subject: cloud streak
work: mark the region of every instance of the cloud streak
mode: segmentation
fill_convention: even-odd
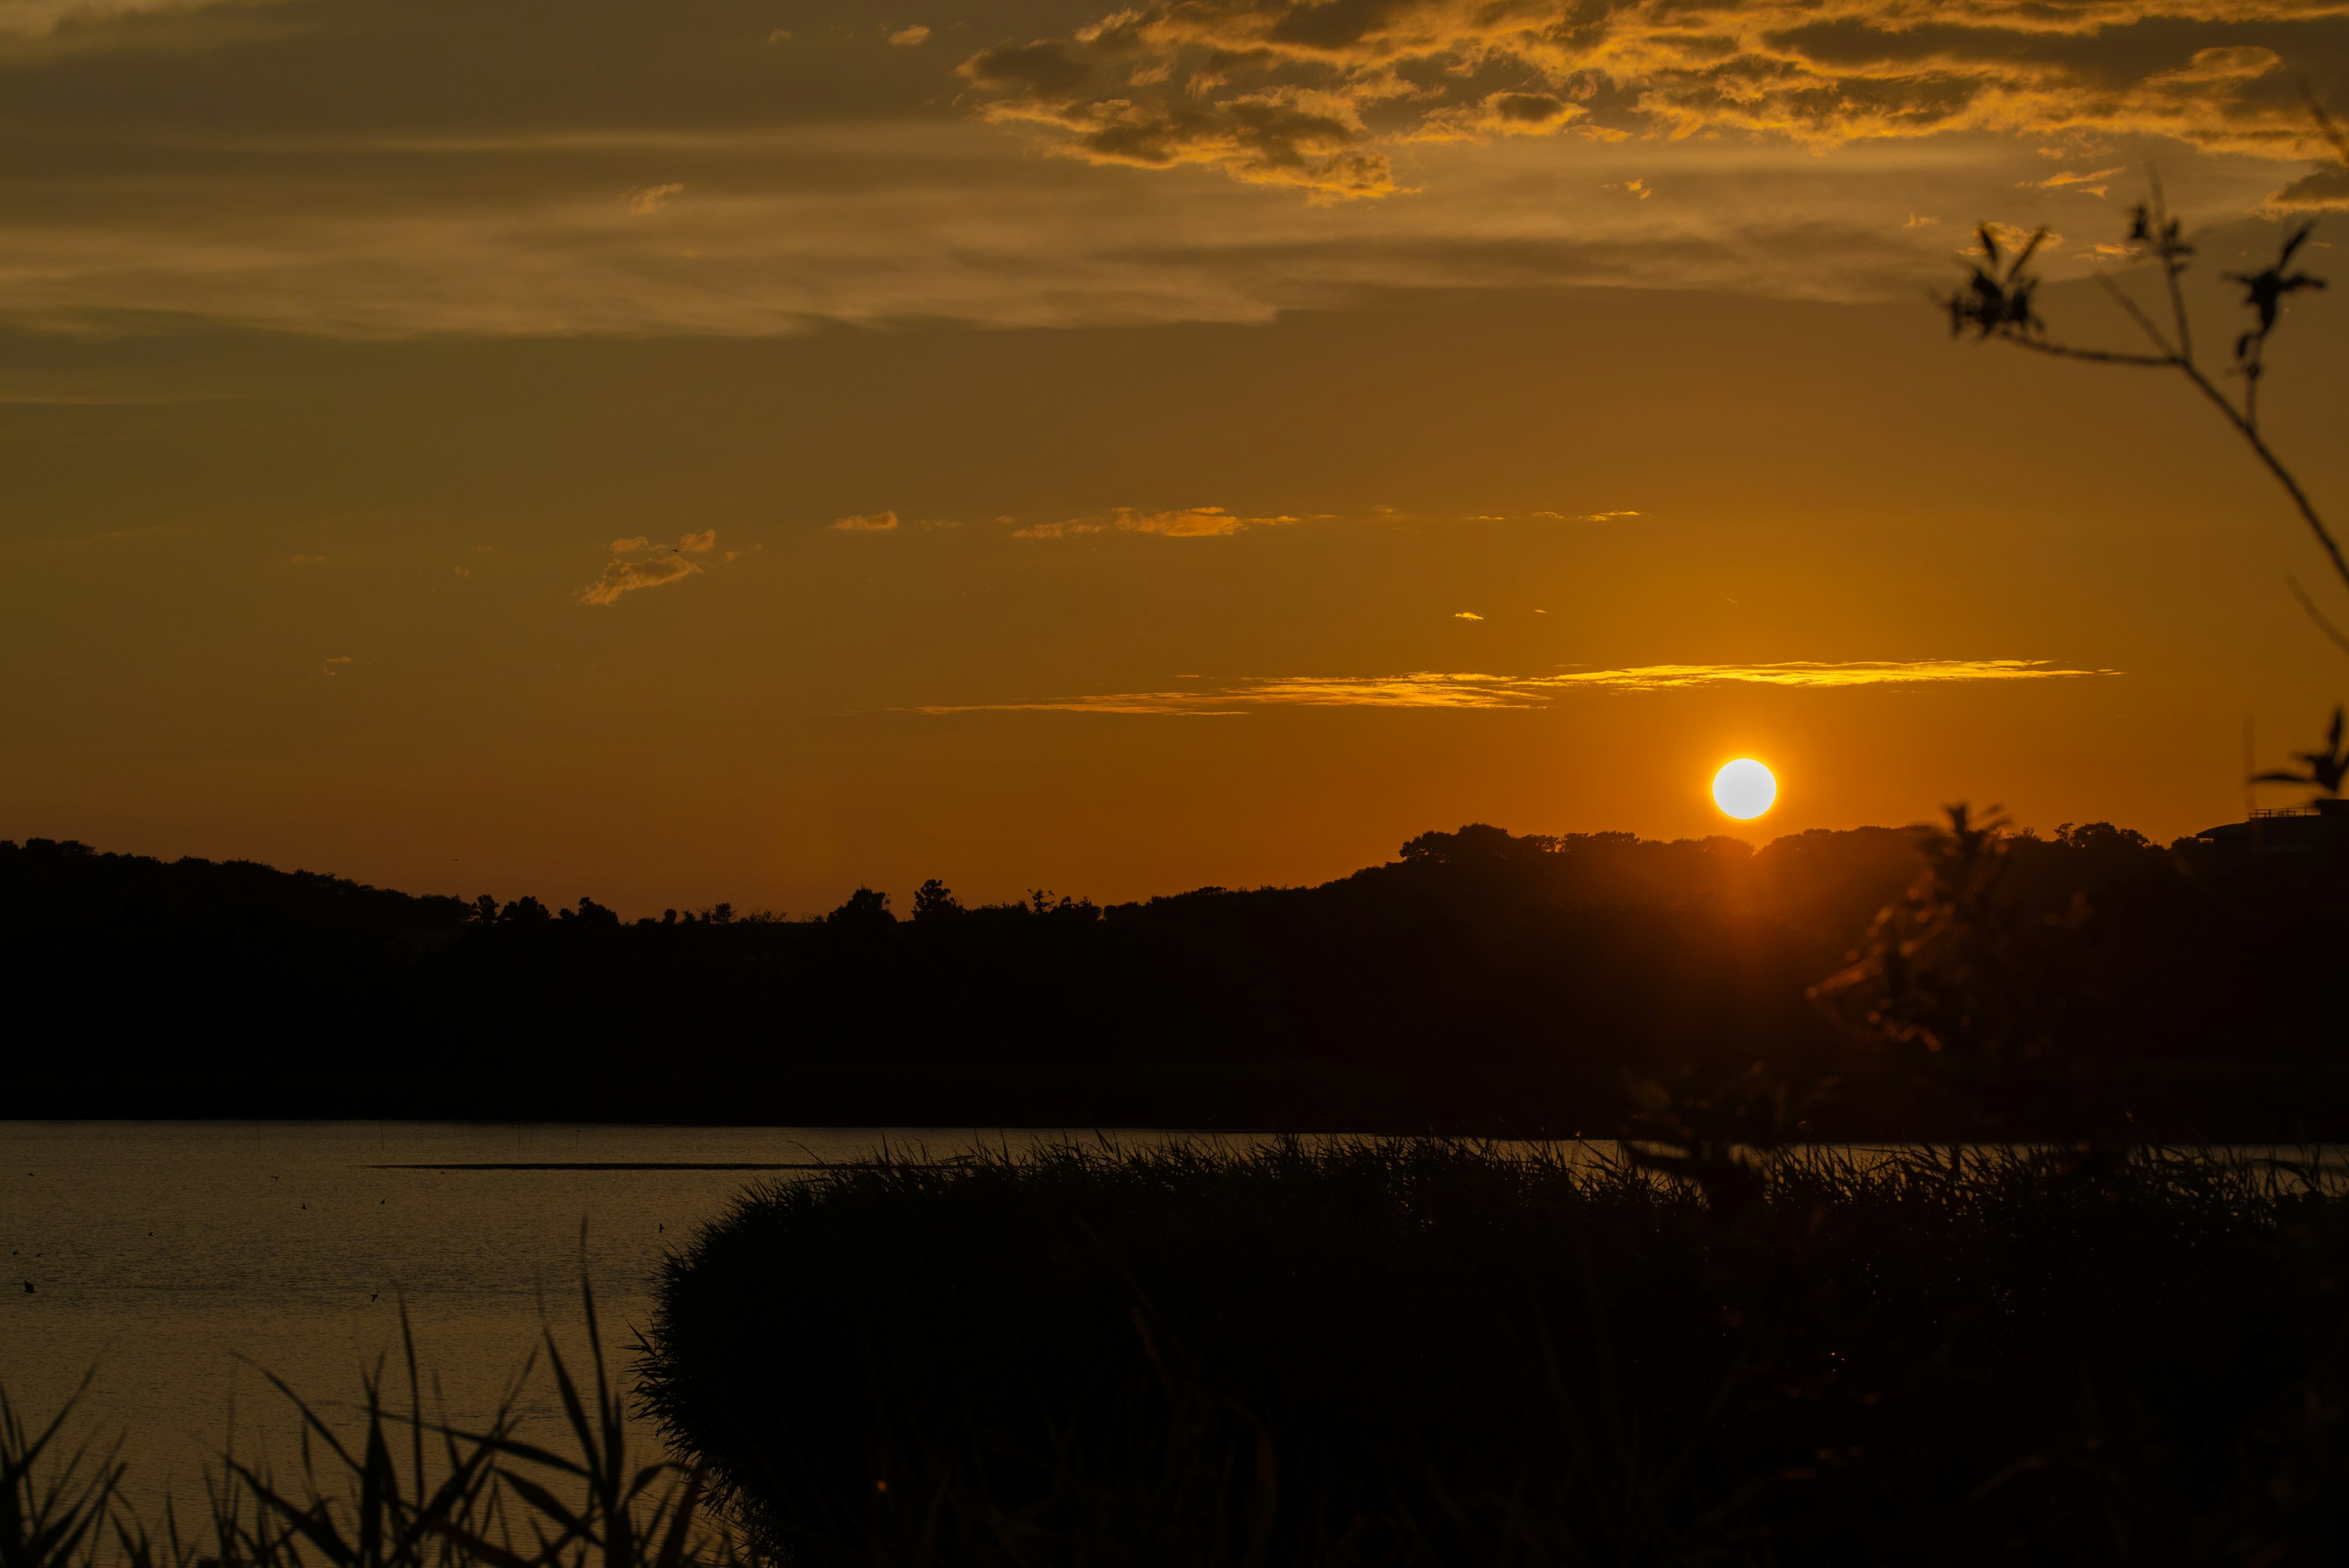
[[[1817,149],[1866,140],[1977,130],[2022,136],[2156,134],[2208,150],[2292,157],[2313,150],[2311,128],[2277,49],[2241,41],[2246,26],[2260,26],[2278,42],[2325,41],[2318,29],[2344,8],[2323,0],[1985,0],[1939,11],[1887,0],[1656,0],[1597,6],[1567,0],[1151,0],[1059,36],[1009,43],[972,55],[961,67],[993,120],[1026,126],[1085,161],[1153,168],[1210,166],[1243,182],[1292,186],[1324,202],[1397,192],[1392,150],[1408,142],[1566,133],[1602,140],[1721,134],[1782,140]]]
[[[1257,527],[1284,525],[1298,523],[1301,519],[1288,515],[1242,517],[1216,505],[1154,512],[1121,506],[1109,514],[1031,524],[1014,529],[1011,537],[1031,539],[1059,538],[1118,531],[1181,538],[1221,537]]]
[[[1225,716],[1278,706],[1483,710],[1521,710],[1548,707],[1574,691],[1590,690],[1651,691],[1738,684],[1813,689],[1991,681],[2035,681],[2117,675],[2118,670],[2073,668],[2038,659],[1929,659],[1651,665],[1565,671],[1542,677],[1426,671],[1380,677],[1299,676],[1247,680],[1215,689],[1104,694],[1058,701],[924,706],[914,711],[932,714],[990,711],[1043,711]]]
[[[2118,5],[2104,0],[1972,0],[1959,13],[1880,0],[1775,0],[1729,8],[1611,0],[1569,20],[1552,0],[1502,0],[1474,16],[1436,0],[1184,0],[1098,28],[986,49],[959,82],[936,49],[887,47],[871,28],[812,34],[747,58],[705,47],[695,7],[613,25],[618,0],[585,0],[558,34],[478,29],[465,7],[378,1],[0,0],[0,69],[10,93],[0,140],[0,319],[11,327],[114,333],[201,323],[339,337],[786,334],[830,322],[1063,327],[1176,321],[1252,322],[1418,289],[1656,286],[1819,299],[1908,299],[1947,278],[1956,234],[1983,214],[2082,232],[2099,171],[2159,159],[2176,205],[2197,222],[2259,208],[2334,205],[2341,192],[2267,158],[2195,157],[2186,144],[2283,155],[2306,126],[2296,78],[2333,102],[2349,99],[2349,0]],[[1411,200],[1298,202],[1283,194],[1409,188]],[[2084,270],[2072,247],[2049,258],[2051,276]],[[1191,178],[1133,179],[1133,168],[1192,169]],[[1039,136],[1071,156],[1035,157]],[[644,77],[645,47],[670,63]]]

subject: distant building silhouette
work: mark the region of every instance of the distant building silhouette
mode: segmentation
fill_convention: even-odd
[[[2247,820],[2208,828],[2195,836],[2199,841],[2211,845],[2231,857],[2306,854],[2338,835],[2349,836],[2349,798],[2327,797],[2301,807],[2254,808]]]

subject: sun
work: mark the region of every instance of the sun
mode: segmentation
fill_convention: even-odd
[[[1713,780],[1713,797],[1721,810],[1731,817],[1747,821],[1763,815],[1774,806],[1778,784],[1771,770],[1759,761],[1744,757],[1725,763]]]

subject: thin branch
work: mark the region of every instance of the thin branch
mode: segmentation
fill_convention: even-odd
[[[2190,325],[2178,279],[2182,271],[2174,255],[2175,240],[2158,168],[2147,166],[2157,232],[2157,239],[2176,325],[2178,358],[2190,364],[2193,358]]]
[[[2285,580],[2292,593],[2303,610],[2328,639],[2344,652],[2349,652],[2349,639],[2327,618],[2293,576],[2287,573]]]
[[[2301,85],[2304,100],[2321,132],[2332,146],[2345,166],[2349,166],[2349,137],[2333,122],[2303,78]]]
[[[2181,358],[2151,320],[2108,274],[2099,273],[2096,280],[2155,344],[2162,350],[2162,363],[2177,362]]]
[[[2002,335],[2003,340],[2016,346],[2048,356],[2099,363],[2160,369],[2169,368],[2178,363],[2174,358],[2089,349],[2015,334]]]
[[[2343,584],[2349,585],[2349,562],[2297,480],[2219,389],[2190,363],[2179,362],[2179,369],[2225,415],[2286,491],[2331,561]]]

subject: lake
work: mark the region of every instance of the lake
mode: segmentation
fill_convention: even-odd
[[[406,1302],[428,1377],[437,1376],[448,1418],[460,1426],[487,1417],[551,1319],[568,1356],[583,1353],[578,1289],[583,1267],[595,1287],[607,1351],[624,1363],[634,1327],[647,1324],[657,1262],[750,1182],[792,1178],[792,1170],[676,1168],[695,1166],[806,1166],[864,1158],[885,1147],[947,1158],[975,1147],[970,1129],[687,1128],[406,1124],[0,1123],[0,1244],[9,1258],[0,1301],[0,1383],[21,1417],[44,1421],[93,1369],[85,1407],[96,1429],[122,1437],[129,1495],[146,1512],[170,1490],[185,1503],[234,1425],[240,1452],[291,1457],[295,1419],[262,1372],[274,1372],[312,1401],[356,1399],[361,1371],[386,1356],[405,1387],[398,1312]],[[987,1133],[988,1147],[1092,1134]],[[523,1401],[534,1421],[553,1418],[543,1389]]]

